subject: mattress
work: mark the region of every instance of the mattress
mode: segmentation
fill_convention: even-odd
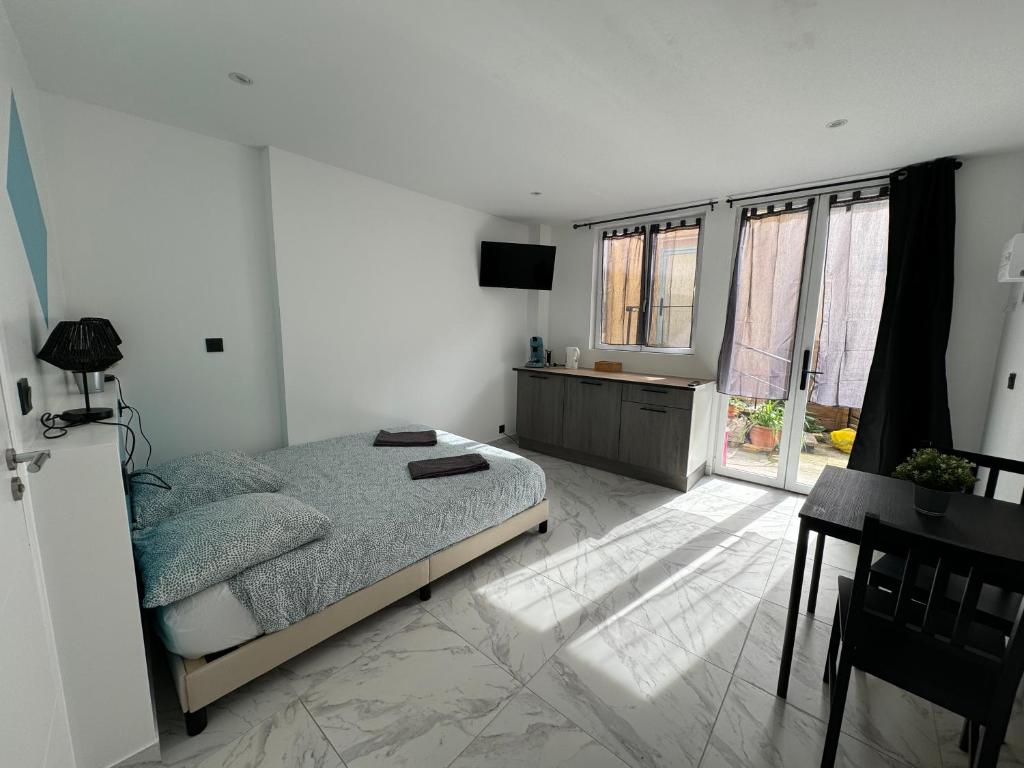
[[[153,610],[155,628],[167,649],[183,658],[196,658],[239,645],[263,634],[250,611],[241,604],[231,591],[227,582],[221,582],[185,599]]]
[[[326,538],[249,569],[231,579],[171,605],[156,610],[157,628],[169,649],[185,657],[195,657],[232,647],[266,632],[280,630],[401,569],[474,534],[498,524],[544,499],[545,475],[537,464],[507,451],[438,430],[437,447],[372,447],[375,431],[270,451],[256,457],[290,479],[280,492],[310,504],[332,518],[332,533]],[[481,453],[491,464],[490,470],[469,475],[411,481],[407,467],[409,461],[470,453]]]

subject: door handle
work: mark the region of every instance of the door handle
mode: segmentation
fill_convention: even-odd
[[[809,349],[803,352],[800,384],[799,388],[802,392],[807,389],[808,377],[811,375],[820,375],[824,373],[823,371],[813,370],[809,369],[811,353]]]
[[[14,470],[20,462],[27,464],[27,470],[31,473],[38,473],[46,462],[51,458],[51,454],[50,450],[44,450],[21,453],[17,453],[14,449],[5,449],[5,455],[6,465],[9,470]]]

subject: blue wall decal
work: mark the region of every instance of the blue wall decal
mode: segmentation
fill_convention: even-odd
[[[6,186],[38,295],[44,319],[48,324],[47,255],[47,231],[15,98],[12,91],[11,96],[7,175]]]

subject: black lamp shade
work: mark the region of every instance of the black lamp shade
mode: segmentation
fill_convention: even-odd
[[[92,372],[105,370],[123,357],[117,346],[115,338],[120,341],[109,322],[105,321],[109,330],[93,318],[80,321],[61,321],[56,325],[37,357],[61,369],[78,372]]]
[[[121,346],[122,340],[109,320],[104,318],[88,317],[80,318],[81,323],[93,324],[107,334],[115,346]]]

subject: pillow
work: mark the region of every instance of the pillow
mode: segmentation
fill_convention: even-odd
[[[145,528],[189,509],[233,496],[244,494],[277,492],[285,485],[286,479],[273,469],[240,452],[232,451],[218,451],[183,457],[133,475],[131,483],[133,518],[133,529]],[[171,489],[163,488],[161,481],[169,485]]]
[[[150,608],[165,605],[186,598],[258,564],[274,558],[327,535],[331,528],[330,519],[320,511],[294,498],[274,493],[261,493],[234,496],[176,514],[157,524],[133,533],[136,558],[144,586],[143,607]]]

